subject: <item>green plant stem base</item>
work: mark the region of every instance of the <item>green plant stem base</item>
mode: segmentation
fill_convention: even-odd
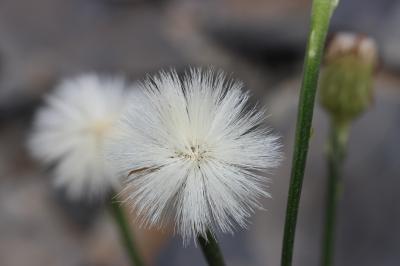
[[[144,265],[142,260],[135,246],[133,238],[133,233],[131,229],[128,221],[126,218],[124,211],[121,206],[120,203],[113,199],[114,197],[110,200],[109,209],[115,221],[120,233],[121,240],[125,248],[129,258],[132,266],[140,266]]]
[[[217,242],[212,234],[208,229],[207,234],[207,239],[201,236],[197,237],[198,242],[202,249],[204,255],[207,261],[209,266],[223,266],[225,265],[223,257]]]
[[[311,134],[311,129],[315,98],[320,67],[323,50],[331,16],[339,0],[313,0],[311,19],[311,24],[305,58],[302,84],[300,92],[294,149],[292,163],[291,176],[289,188],[283,242],[281,262],[281,266],[288,266],[292,265],[293,251],[295,235],[299,204],[308,151],[309,141]]]
[[[340,198],[341,190],[341,175],[343,163],[345,156],[347,143],[348,129],[348,124],[338,123],[332,120],[330,134],[328,142],[327,161],[328,173],[327,190],[325,212],[325,222],[323,234],[323,238],[322,255],[321,266],[332,266],[333,264],[335,237],[336,217],[337,205]]]

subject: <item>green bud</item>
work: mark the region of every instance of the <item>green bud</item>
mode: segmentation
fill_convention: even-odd
[[[326,54],[324,60],[324,66],[321,73],[320,86],[320,103],[330,114],[334,120],[340,123],[347,123],[358,116],[367,108],[371,105],[373,93],[372,94],[373,78],[377,63],[377,50],[375,42],[370,38],[361,35],[357,35],[346,33],[341,33],[334,36],[327,48]]]

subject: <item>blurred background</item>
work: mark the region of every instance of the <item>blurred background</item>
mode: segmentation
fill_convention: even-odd
[[[182,72],[188,66],[215,66],[223,69],[244,81],[256,100],[267,106],[270,114],[269,123],[282,137],[286,158],[284,163],[272,176],[270,191],[273,197],[262,203],[268,211],[257,211],[253,217],[248,229],[239,231],[234,235],[218,235],[228,265],[274,266],[279,265],[298,94],[311,5],[311,0],[122,0],[1,0],[0,5],[0,266],[67,266],[84,265],[91,266],[128,265],[128,260],[118,240],[118,235],[111,218],[100,204],[69,202],[62,193],[52,188],[52,175],[30,158],[25,146],[31,123],[32,115],[46,93],[62,78],[89,71],[122,74],[133,80],[140,79],[161,69],[173,67]],[[336,265],[393,266],[400,264],[400,212],[398,207],[400,180],[400,2],[395,0],[366,1],[362,0],[342,0],[333,18],[332,31],[352,31],[366,34],[376,38],[380,51],[381,65],[375,84],[375,99],[372,108],[355,123],[351,133],[349,150],[345,167],[343,193],[339,208],[336,248]],[[325,168],[324,153],[328,122],[326,114],[317,105],[314,118],[314,129],[302,196],[295,250],[294,265],[314,266],[319,262],[325,183]],[[181,239],[169,233],[135,228],[137,242],[149,265],[206,265],[200,251],[193,244],[183,249]]]

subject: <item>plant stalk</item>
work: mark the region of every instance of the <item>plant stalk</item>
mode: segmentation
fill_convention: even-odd
[[[114,218],[120,234],[121,240],[125,248],[132,266],[144,266],[143,262],[138,252],[135,244],[133,238],[133,233],[131,229],[128,221],[126,217],[123,209],[119,202],[118,202],[112,198],[110,202],[109,207],[111,213]]]
[[[292,265],[295,234],[298,212],[300,198],[309,144],[315,98],[321,61],[324,46],[331,16],[339,0],[314,0],[311,15],[311,23],[307,46],[303,71],[303,79],[300,93],[296,128],[294,149],[292,161],[291,177],[289,188],[283,242],[281,262],[281,266],[288,266]]]
[[[341,190],[341,181],[343,162],[345,157],[346,151],[348,131],[348,123],[345,124],[332,121],[331,126],[330,134],[328,142],[327,160],[328,174],[325,214],[325,224],[323,234],[323,245],[321,266],[333,266],[334,248],[335,240],[336,218],[337,205],[340,198]]]
[[[197,239],[202,249],[202,251],[206,259],[209,266],[224,266],[225,264],[223,257],[218,244],[216,240],[212,234],[208,229],[207,231],[207,239],[201,236],[198,236]]]

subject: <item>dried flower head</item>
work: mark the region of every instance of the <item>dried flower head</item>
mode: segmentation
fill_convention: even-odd
[[[126,102],[125,80],[118,78],[103,78],[92,74],[88,74],[72,79],[65,80],[56,88],[54,92],[46,97],[44,106],[40,108],[35,117],[33,131],[29,140],[29,148],[34,157],[49,165],[55,164],[55,185],[65,188],[68,196],[74,199],[85,197],[100,197],[113,188],[117,187],[119,182],[104,157],[103,148],[104,139],[113,133],[113,124],[119,119]]]
[[[327,47],[324,63],[324,67],[321,73],[320,84],[320,103],[337,123],[347,123],[362,114],[371,104],[373,100],[373,88],[374,74],[378,61],[377,45],[373,39],[363,35],[347,33],[338,33],[332,39]]]
[[[206,237],[206,230],[232,232],[236,224],[245,228],[247,219],[255,208],[260,208],[259,197],[270,195],[265,191],[266,177],[261,173],[277,166],[280,160],[278,137],[271,134],[264,126],[265,114],[248,105],[249,94],[242,91],[242,83],[227,79],[222,72],[193,70],[180,80],[176,72],[167,73],[163,72],[142,84],[143,94],[137,96],[138,101],[131,107],[118,126],[119,136],[112,141],[108,150],[109,156],[121,173],[130,176],[126,188],[127,201],[133,205],[142,224],[148,226],[161,226],[174,220],[176,231],[182,235],[185,243],[193,237],[200,235]]]

